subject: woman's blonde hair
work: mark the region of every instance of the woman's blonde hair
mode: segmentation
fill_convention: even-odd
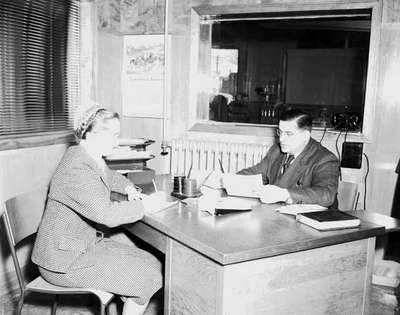
[[[80,119],[77,127],[75,130],[75,134],[78,139],[86,139],[86,133],[95,130],[100,130],[104,128],[104,123],[109,120],[114,119],[119,119],[118,113],[110,111],[105,108],[98,105],[94,105],[84,112]]]

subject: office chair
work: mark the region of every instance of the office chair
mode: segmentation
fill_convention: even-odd
[[[93,294],[99,299],[100,305],[100,314],[105,315],[107,306],[114,296],[113,294],[104,291],[88,288],[77,288],[63,287],[50,284],[40,276],[34,280],[26,284],[16,252],[17,245],[27,237],[36,233],[41,220],[42,215],[44,211],[48,188],[44,187],[33,191],[19,195],[6,201],[3,205],[4,212],[2,216],[9,245],[18,280],[21,293],[18,304],[18,314],[21,315],[25,297],[28,292],[35,292],[55,295],[52,307],[51,314],[55,315],[58,302],[58,296],[66,294]]]
[[[355,210],[356,206],[356,202],[358,191],[358,184],[356,183],[349,182],[343,181],[339,181],[337,198],[338,196],[338,208],[341,210]]]

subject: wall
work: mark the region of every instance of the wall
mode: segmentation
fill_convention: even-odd
[[[48,184],[55,169],[67,146],[66,144],[51,145],[32,148],[12,150],[0,151],[0,200],[3,201],[13,197],[17,194],[22,192],[31,190],[35,187]],[[0,229],[0,304],[6,308],[5,304],[9,301],[9,297],[5,293],[12,294],[18,287],[12,261],[6,241],[3,224],[1,222]],[[27,266],[30,261],[31,245],[26,245],[17,250],[21,265]]]
[[[121,138],[147,138],[155,140],[155,143],[146,148],[155,154],[156,158],[148,162],[148,166],[157,170],[158,173],[164,173],[168,171],[168,157],[164,158],[159,154],[160,150],[163,132],[163,120],[159,118],[125,116],[122,109],[122,91],[121,82],[123,47],[123,35],[148,34],[159,34],[164,32],[164,1],[159,0],[149,1],[130,1],[99,0],[92,2],[92,6],[97,13],[97,20],[94,21],[97,29],[94,34],[93,41],[97,47],[96,48],[97,57],[95,56],[93,61],[96,65],[96,73],[95,98],[98,102],[122,115],[121,124]]]

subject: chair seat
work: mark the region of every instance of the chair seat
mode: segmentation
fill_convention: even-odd
[[[102,305],[107,305],[113,297],[114,295],[110,293],[100,290],[89,288],[85,288],[65,287],[54,285],[50,283],[45,280],[40,276],[34,280],[28,284],[27,284],[26,288],[31,291],[46,293],[53,294],[95,294],[101,301]]]

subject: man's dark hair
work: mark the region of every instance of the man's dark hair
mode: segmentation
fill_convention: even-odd
[[[312,127],[312,117],[308,114],[298,109],[289,109],[287,110],[286,110],[280,115],[279,120],[282,121],[289,121],[296,120],[298,128],[303,129],[305,129],[311,131]]]

